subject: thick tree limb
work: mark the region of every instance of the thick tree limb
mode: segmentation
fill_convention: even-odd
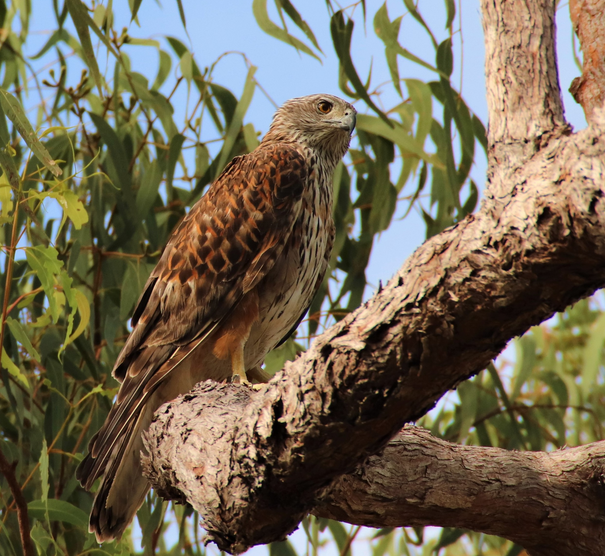
[[[534,556],[593,556],[601,553],[605,544],[605,442],[550,453],[532,452],[513,452],[495,448],[461,446],[434,438],[428,431],[415,427],[405,427],[380,455],[370,457],[361,469],[336,481],[330,492],[313,511],[315,515],[371,527],[435,525],[470,529],[507,538],[526,548]]]
[[[405,264],[396,277],[365,305],[318,338],[311,349],[256,393],[235,385],[202,384],[192,393],[162,408],[148,435],[150,456],[143,459],[153,484],[169,497],[188,500],[202,515],[210,537],[224,550],[235,551],[283,537],[326,496],[334,480],[361,465],[368,455],[379,451],[404,424],[421,416],[449,389],[483,369],[512,338],[605,285],[605,139],[605,118],[596,116],[590,128],[572,137],[563,119],[556,78],[552,0],[483,0],[490,102],[490,151],[489,190],[480,212],[424,243]],[[501,55],[498,72],[488,69],[494,57]],[[534,89],[527,91],[530,71],[537,77]],[[499,86],[506,100],[494,101]]]
[[[532,0],[527,2],[520,0],[481,0],[486,51],[485,56],[486,91],[489,116],[488,139],[488,193],[496,197],[510,195],[512,185],[507,177],[511,170],[522,167],[551,135],[567,131],[568,125],[564,118],[556,62],[555,37],[555,3],[551,0]]]

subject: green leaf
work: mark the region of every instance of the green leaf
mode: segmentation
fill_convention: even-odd
[[[397,56],[401,56],[412,62],[432,71],[442,74],[442,72],[433,66],[412,53],[399,43],[398,38],[402,16],[390,22],[387,9],[386,1],[376,13],[374,20],[374,26],[377,36],[382,40],[385,45],[385,54],[393,82],[401,97],[402,95],[399,80],[399,73]],[[444,73],[443,77],[448,77]]]
[[[0,146],[4,148],[10,144],[11,140],[9,131],[6,120],[6,116],[2,107],[2,105],[0,102]]]
[[[46,192],[42,195],[31,195],[31,197],[46,198],[54,198],[60,205],[64,212],[62,220],[60,224],[58,234],[60,232],[67,218],[71,220],[77,230],[81,229],[83,225],[88,222],[88,214],[83,204],[75,193],[69,190],[66,190],[62,192]]]
[[[14,204],[12,190],[8,182],[4,183],[2,182],[6,180],[6,172],[0,178],[0,204],[1,208],[0,215],[0,225],[12,221],[12,213]],[[0,157],[0,166],[2,161]]]
[[[297,354],[305,350],[299,344],[295,342],[292,337],[281,345],[268,353],[265,359],[265,365],[264,369],[268,374],[273,375],[284,367],[285,362],[294,360],[296,358]]]
[[[351,40],[354,26],[354,22],[350,19],[345,22],[344,16],[342,10],[337,12],[332,16],[330,26],[331,34],[335,50],[346,75],[356,92],[368,105],[371,109],[375,111],[388,126],[393,125],[385,114],[377,107],[371,99],[364,85],[358,75],[353,63],[350,52]]]
[[[475,183],[472,179],[470,182],[470,192],[469,196],[462,207],[460,211],[460,219],[464,218],[464,217],[473,212],[476,207],[478,200],[479,192]]]
[[[210,89],[214,98],[216,99],[223,113],[225,124],[225,126],[229,126],[233,118],[237,106],[238,100],[233,93],[226,88],[213,83],[214,84],[210,84]]]
[[[54,322],[57,322],[59,315],[59,309],[54,287],[56,275],[60,274],[63,265],[62,261],[58,259],[58,251],[52,246],[47,247],[42,245],[26,248],[26,256],[29,266],[33,269],[41,283],[49,302],[49,308]]]
[[[26,377],[22,372],[19,367],[15,364],[9,356],[4,348],[2,348],[1,363],[4,368],[29,391],[30,386]]]
[[[366,131],[375,134],[396,144],[401,150],[403,155],[413,155],[430,163],[434,163],[435,159],[432,155],[428,155],[422,148],[420,148],[414,137],[408,135],[400,124],[391,120],[388,125],[376,117],[362,114],[358,114],[357,119],[357,128],[362,131]]]
[[[158,50],[159,56],[159,63],[158,72],[154,82],[150,90],[156,91],[163,85],[170,73],[171,68],[172,64],[172,60],[169,54],[162,50]]]
[[[35,543],[39,550],[38,554],[50,554],[49,550],[50,546],[55,544],[54,540],[50,534],[46,531],[40,522],[38,522],[33,525],[31,532],[31,538]],[[18,554],[15,551],[14,554]]]
[[[404,79],[414,110],[418,116],[415,139],[418,145],[423,146],[426,139],[430,132],[432,124],[432,108],[433,98],[430,87],[425,83],[419,80],[413,79]]]
[[[487,147],[488,149],[486,131],[485,127],[481,121],[477,116],[473,114],[472,119],[472,123],[475,136],[479,142],[483,149],[487,156]]]
[[[251,102],[255,89],[256,82],[254,76],[257,68],[251,65],[248,72],[241,97],[237,105],[230,124],[227,130],[221,151],[218,164],[218,168],[222,169],[231,158],[232,156],[231,152],[237,137],[242,129],[243,120]]]
[[[137,15],[139,9],[142,3],[142,0],[133,0],[131,6],[131,22],[134,21]]]
[[[88,14],[86,6],[79,0],[66,0],[66,4],[77,32],[86,62],[92,74],[101,97],[103,96],[102,87],[103,82],[96,59],[91,40],[89,30],[89,24],[91,23],[96,26]]]
[[[269,544],[269,556],[298,556],[296,551],[289,540],[279,542],[274,542]]]
[[[508,411],[510,428],[512,429],[514,437],[517,443],[517,445],[521,447],[525,445],[525,444],[519,424],[516,419],[515,413],[512,409],[511,403],[505,388],[493,363],[490,363],[487,368],[490,377],[505,407]]]
[[[467,381],[460,384],[457,388],[457,392],[460,398],[460,425],[458,442],[462,442],[466,439],[471,428],[477,417],[477,388],[472,382]]]
[[[88,515],[81,509],[66,501],[58,499],[43,499],[32,501],[28,503],[28,512],[31,518],[43,520],[48,510],[48,516],[50,521],[59,521],[73,525],[83,530],[87,529],[88,525]]]
[[[40,463],[41,491],[41,498],[40,502],[42,503],[45,510],[46,510],[46,503],[48,502],[49,480],[49,460],[46,439],[43,439],[41,452],[39,464]]]
[[[91,306],[89,301],[83,293],[74,288],[73,290],[75,305],[72,305],[72,311],[70,315],[72,322],[76,308],[80,315],[80,321],[75,331],[71,334],[71,325],[68,329],[66,335],[66,340],[60,351],[64,351],[65,347],[75,341],[86,329],[90,321],[91,311]],[[71,305],[74,302],[70,302]]]
[[[163,173],[157,158],[149,165],[144,174],[136,196],[136,204],[139,210],[139,213],[144,217],[147,215],[153,206],[158,196],[159,188],[162,178]]]
[[[437,42],[430,28],[426,23],[423,18],[418,11],[414,3],[414,0],[404,0],[404,3],[409,12],[412,17],[418,21],[427,32],[431,39],[434,46],[437,47]]]
[[[452,25],[455,18],[456,12],[455,0],[445,0],[446,14],[447,14],[445,28],[450,29]]]
[[[25,349],[33,359],[39,362],[40,360],[40,356],[36,349],[33,346],[25,328],[20,322],[10,317],[6,317],[6,323],[9,327],[11,332],[15,338]]]
[[[466,531],[461,529],[447,528],[443,528],[441,535],[437,544],[433,549],[433,553],[438,553],[443,548],[452,544],[466,534]]]
[[[174,174],[178,160],[181,155],[182,146],[186,138],[182,134],[177,134],[171,138],[169,147],[168,160],[166,174],[166,186],[167,196],[170,202],[174,199],[173,188],[173,184]]]
[[[451,38],[447,38],[441,43],[439,45],[437,49],[436,60],[437,68],[447,75],[449,77],[453,70],[453,58]]]
[[[90,112],[89,114],[93,122],[100,134],[107,147],[117,175],[121,189],[125,192],[131,189],[131,185],[129,170],[129,162],[126,156],[122,142],[111,126],[99,115]]]
[[[513,402],[518,398],[522,388],[531,375],[535,367],[536,361],[536,343],[534,338],[530,335],[526,335],[514,341],[517,357],[513,374],[514,384],[513,391],[510,398]],[[602,334],[602,340],[605,339],[605,317],[601,328]]]
[[[291,35],[284,29],[275,24],[270,18],[266,6],[267,0],[253,0],[252,8],[255,19],[262,31],[275,38],[311,56],[320,61],[320,59],[310,48],[297,38]]]
[[[254,128],[253,124],[249,123],[243,127],[244,138],[246,145],[246,147],[250,153],[252,151],[260,144],[256,130]]]
[[[180,18],[183,26],[186,31],[187,26],[185,14],[182,3],[182,0],[176,0],[179,11]]]
[[[65,43],[72,48],[77,51],[81,46],[74,37],[69,34],[68,31],[62,28],[53,32],[53,33],[38,53],[30,57],[35,61],[43,56],[53,47],[60,42],[64,42]]]
[[[279,4],[296,25],[300,28],[318,50],[323,53],[311,29],[307,23],[303,20],[299,13],[289,0],[277,0]]]
[[[129,317],[132,310],[142,291],[152,269],[145,264],[137,264],[129,263],[123,277],[120,300],[120,320],[124,321]]]
[[[328,527],[335,541],[339,551],[339,553],[343,556],[343,551],[348,539],[348,535],[342,523],[333,520],[329,520]]]
[[[60,176],[62,172],[38,138],[33,129],[18,100],[6,90],[0,88],[0,104],[4,112],[13,123],[22,137],[30,148],[42,163],[56,176]]]
[[[7,210],[12,210],[11,187],[16,191],[20,191],[21,187],[20,186],[21,182],[18,170],[15,164],[13,156],[9,153],[7,148],[0,147],[0,166],[4,172],[0,178],[4,183],[0,182],[3,188],[7,190],[2,193],[3,205],[4,208],[4,200],[7,204]],[[8,218],[8,214],[4,214],[5,210],[3,207],[3,217]],[[10,209],[8,207],[10,203]]]
[[[603,359],[605,340],[605,313],[602,313],[592,325],[589,334],[584,350],[583,357],[584,363],[581,378],[582,376],[581,390],[586,400],[596,385],[599,372],[603,365]]]
[[[203,78],[202,74],[199,69],[194,59],[193,58],[191,63],[193,79],[196,86],[201,95],[204,95],[206,88],[206,83]],[[173,37],[166,37],[169,43],[179,58],[183,57],[187,53],[189,53],[189,51],[183,43],[177,39]]]

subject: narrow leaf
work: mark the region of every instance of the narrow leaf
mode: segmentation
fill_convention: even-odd
[[[38,138],[17,98],[5,90],[0,88],[0,103],[4,112],[13,123],[22,137],[30,148],[42,163],[56,176],[60,176],[62,172]]]
[[[70,14],[80,41],[86,62],[92,74],[101,97],[103,96],[102,87],[102,79],[93,49],[89,31],[89,22],[96,26],[88,14],[86,6],[79,0],[66,0],[67,8]]]
[[[371,99],[363,83],[359,77],[353,63],[350,52],[351,41],[354,25],[352,20],[345,21],[342,10],[335,13],[331,18],[330,29],[335,50],[346,75],[356,92],[368,105],[371,109],[375,111],[386,124],[390,126],[392,125],[387,117],[374,103]]]
[[[291,35],[284,29],[275,24],[270,18],[266,6],[267,0],[253,0],[252,9],[257,23],[262,30],[269,35],[313,57],[319,61],[320,59],[310,48],[297,38]]]
[[[319,51],[323,53],[309,25],[302,18],[299,13],[289,0],[277,0],[283,9],[292,20],[305,34],[313,44]]]
[[[5,349],[2,347],[1,363],[4,368],[17,380],[23,384],[28,391],[30,387],[26,377],[8,355]]]
[[[32,358],[39,362],[40,360],[40,356],[37,350],[33,346],[25,329],[22,324],[18,321],[10,317],[7,317],[6,322],[9,327],[11,332],[17,341],[22,345]]]
[[[178,160],[181,155],[182,146],[186,137],[180,134],[176,134],[170,141],[166,174],[166,188],[168,199],[172,201],[174,197],[173,192],[173,184],[174,174]]]
[[[257,69],[255,66],[251,66],[248,72],[241,97],[237,105],[232,119],[226,134],[219,160],[218,166],[221,170],[226,164],[231,156],[231,151],[235,143],[237,137],[242,128],[243,120],[252,99],[254,92],[256,83],[254,79],[254,75]]]
[[[111,159],[113,163],[122,189],[126,190],[130,189],[130,178],[128,170],[129,164],[124,151],[123,144],[114,130],[102,117],[90,112],[89,114],[92,120],[108,148]]]
[[[39,520],[43,520],[47,511],[50,521],[59,521],[73,525],[84,531],[88,526],[88,515],[81,509],[66,501],[57,499],[48,499],[46,500],[36,500],[28,503],[28,512],[31,517]]]

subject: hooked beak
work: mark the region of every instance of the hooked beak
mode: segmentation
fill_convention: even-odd
[[[356,124],[356,111],[352,108],[346,112],[342,119],[341,118],[340,125],[341,129],[345,130],[352,134],[355,128]]]

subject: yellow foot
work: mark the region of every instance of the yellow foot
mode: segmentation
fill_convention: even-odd
[[[248,386],[252,386],[251,382],[246,378],[245,378],[238,374],[234,374],[231,379],[232,383],[238,384],[242,384]]]

